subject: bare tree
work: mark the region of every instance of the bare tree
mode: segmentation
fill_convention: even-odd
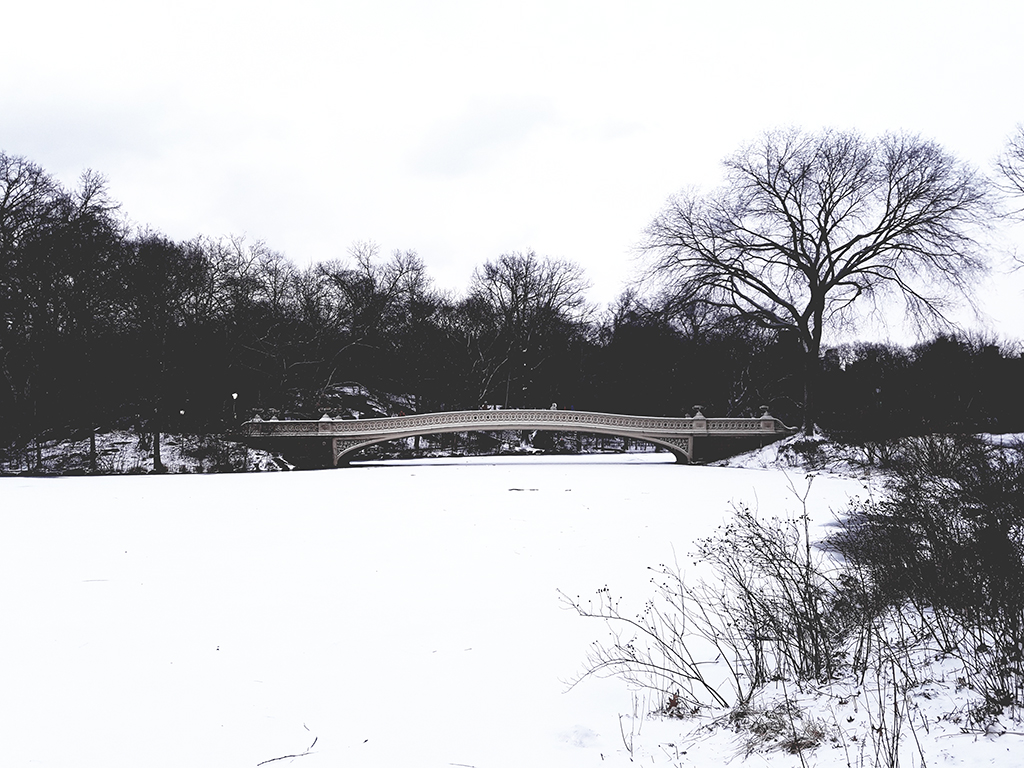
[[[81,418],[94,427],[101,398],[97,390],[93,354],[97,337],[109,332],[121,310],[120,243],[124,232],[117,205],[109,196],[105,177],[92,171],[83,172],[78,189],[66,190],[33,162],[0,152],[0,407],[5,415],[0,420],[14,425],[16,432],[27,428],[38,436],[41,430]],[[95,444],[92,440],[91,463],[95,468]]]
[[[542,258],[531,252],[504,254],[494,261],[486,262],[474,272],[465,306],[468,316],[474,316],[474,332],[467,337],[473,346],[472,355],[481,400],[489,390],[496,394],[495,383],[504,378],[504,403],[506,407],[526,404],[524,400],[540,394],[527,391],[534,372],[547,362],[553,351],[551,342],[555,336],[587,318],[592,312],[585,295],[589,285],[581,266],[565,259]]]
[[[38,260],[28,256],[34,245],[58,220],[59,203],[64,193],[59,184],[39,166],[21,156],[12,156],[0,151],[0,404],[3,408],[0,424],[12,423],[17,431],[39,431],[39,359],[43,332],[46,326],[43,310],[50,306],[43,298]],[[37,451],[37,461],[41,461],[41,454]]]
[[[670,285],[683,300],[698,302],[798,336],[804,354],[803,430],[811,435],[816,423],[815,393],[823,334],[827,328],[857,319],[854,309],[879,311],[886,300],[902,303],[906,318],[919,326],[948,323],[945,313],[957,299],[969,298],[973,275],[984,269],[976,237],[995,206],[988,180],[932,142],[902,132],[870,140],[854,132],[826,131],[810,135],[794,129],[769,133],[725,160],[726,184],[707,196],[690,190],[674,197],[647,229],[645,245],[652,273]]]
[[[370,242],[357,242],[349,249],[353,264],[342,261],[326,262],[318,266],[319,277],[325,286],[326,302],[343,343],[338,344],[329,361],[330,372],[326,379],[328,384],[335,380],[340,369],[351,363],[350,356],[357,351],[378,357],[393,350],[414,319],[414,306],[431,292],[430,283],[423,260],[413,251],[394,251],[389,260],[381,260],[377,244]]]
[[[1017,125],[1015,132],[1007,139],[1006,147],[996,161],[996,166],[1001,178],[1003,190],[1015,196],[1024,196],[1024,123]]]

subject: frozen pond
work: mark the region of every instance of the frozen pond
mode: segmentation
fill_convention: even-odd
[[[556,590],[584,596],[607,584],[641,605],[650,592],[648,566],[684,558],[694,538],[711,534],[736,501],[776,513],[800,510],[792,488],[806,487],[800,472],[677,466],[668,453],[555,459],[542,457],[404,462],[306,473],[0,479],[0,650],[3,764],[15,766],[283,766],[570,766],[627,765],[617,715],[631,711],[629,691],[617,680],[590,680],[566,694],[564,681],[580,671],[588,645],[605,634],[601,623],[585,621],[561,607]],[[809,500],[814,518],[826,522],[863,488],[851,478],[816,477]]]

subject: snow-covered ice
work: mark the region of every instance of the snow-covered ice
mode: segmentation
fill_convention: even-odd
[[[581,670],[589,644],[607,636],[602,624],[565,609],[557,592],[586,596],[605,584],[638,607],[652,594],[648,566],[685,559],[694,539],[712,534],[736,502],[774,513],[800,511],[793,490],[807,487],[801,471],[677,466],[666,453],[621,456],[539,457],[391,462],[306,473],[0,479],[0,764],[14,766],[133,768],[140,766],[472,766],[479,768],[526,766],[722,765],[742,751],[724,731],[702,740],[690,721],[632,718],[644,706],[619,679],[588,679],[568,692],[566,682]],[[988,739],[956,734],[943,743],[935,765],[1014,764],[1019,738]],[[808,511],[824,524],[866,488],[856,479],[820,474],[812,483]],[[803,755],[808,764],[846,766],[850,755],[827,744]],[[749,764],[800,765],[799,756],[777,752],[749,757]]]

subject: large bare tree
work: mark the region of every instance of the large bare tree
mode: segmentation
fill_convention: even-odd
[[[673,197],[647,230],[644,245],[653,274],[667,282],[680,298],[748,318],[770,328],[795,332],[801,343],[804,361],[803,430],[811,435],[816,423],[815,394],[823,335],[827,328],[862,317],[865,310],[891,310],[890,301],[901,305],[908,319],[922,326],[947,323],[946,312],[958,299],[971,296],[972,278],[985,267],[976,238],[992,212],[993,201],[988,180],[931,141],[903,133],[867,138],[855,132],[826,131],[809,134],[795,129],[768,133],[725,160],[725,184],[709,195],[690,190]]]

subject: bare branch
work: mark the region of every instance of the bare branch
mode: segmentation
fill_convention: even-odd
[[[1024,122],[1017,125],[1015,132],[1008,138],[1005,149],[996,161],[996,167],[1001,179],[1000,189],[1013,196],[1024,196]],[[1018,215],[1024,212],[1024,208],[1014,212]]]

